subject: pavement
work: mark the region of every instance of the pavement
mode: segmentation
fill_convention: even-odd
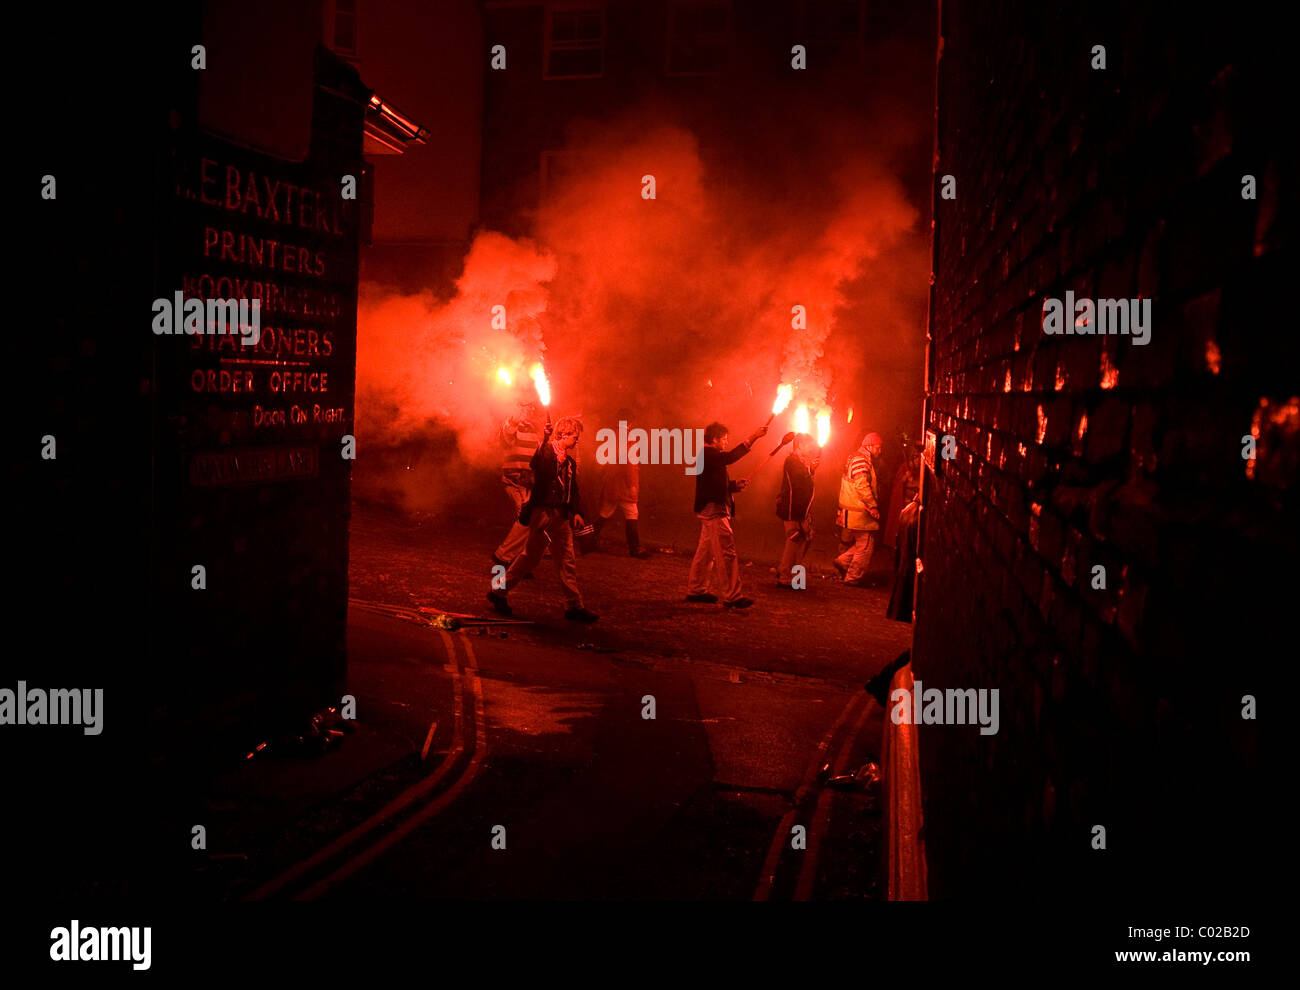
[[[876,588],[845,588],[833,574],[811,576],[807,592],[777,589],[769,560],[742,560],[753,608],[741,612],[683,602],[687,554],[658,552],[637,561],[606,535],[610,551],[579,559],[579,580],[600,621],[591,626],[567,622],[550,560],[510,595],[520,624],[498,624],[485,601],[495,530],[459,529],[358,505],[352,521],[348,691],[356,698],[358,716],[341,742],[316,758],[270,751],[232,765],[204,785],[194,810],[207,827],[207,849],[194,853],[191,891],[206,899],[724,899],[882,899],[887,895],[884,787],[870,780],[829,787],[825,780],[880,760],[884,712],[861,685],[910,644],[910,626],[884,619],[892,554],[877,552]],[[428,623],[436,613],[459,613],[466,627],[448,632]]]

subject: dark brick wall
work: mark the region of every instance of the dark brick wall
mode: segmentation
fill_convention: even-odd
[[[1264,694],[1264,680],[1294,647],[1270,638],[1296,589],[1283,570],[1295,550],[1297,414],[1269,421],[1297,391],[1297,348],[1284,293],[1294,271],[1286,190],[1295,168],[1278,150],[1280,65],[1268,44],[1269,20],[1246,8],[1180,21],[1169,7],[945,2],[941,12],[935,193],[935,278],[932,288],[926,429],[956,439],[956,457],[926,474],[913,668],[926,687],[999,688],[1001,732],[986,738],[970,727],[924,727],[920,739],[931,891],[937,897],[1235,890],[1250,877],[1261,815],[1255,723],[1240,719],[1242,694]],[[1045,336],[1040,325],[1043,300],[1070,291],[1081,297],[1153,299],[1153,330],[1145,347],[1124,336]],[[1242,460],[1242,438],[1264,422],[1256,464]],[[1242,200],[1242,175],[1258,178],[1258,200]],[[1089,848],[1093,825],[1107,827],[1107,850]],[[1094,43],[1106,46],[1106,70],[1090,67]],[[956,200],[937,195],[946,174],[956,176]],[[1105,568],[1105,589],[1092,587],[1097,565]]]

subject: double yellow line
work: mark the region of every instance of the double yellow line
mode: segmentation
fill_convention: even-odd
[[[866,722],[870,708],[870,697],[861,690],[853,695],[818,745],[817,749],[794,796],[793,807],[783,816],[775,832],[752,899],[756,901],[766,901],[771,899],[783,851],[790,848],[791,832],[797,818],[814,791],[821,767],[825,765],[835,737],[857,707],[857,716],[834,758],[831,775],[843,774],[853,748]],[[822,835],[826,832],[833,795],[832,788],[822,785],[807,830],[807,846],[802,852],[802,859],[793,899],[799,901],[810,899],[813,891]]]
[[[454,692],[454,718],[452,747],[430,774],[395,797],[365,820],[308,857],[252,891],[243,899],[251,901],[266,899],[296,887],[301,879],[328,864],[334,864],[332,870],[292,896],[296,900],[313,900],[327,893],[329,889],[362,869],[450,805],[474,780],[486,759],[487,745],[483,695],[475,652],[470,639],[439,630],[448,658],[447,669],[452,672]],[[428,622],[409,610],[385,606],[369,610],[396,617],[405,611],[426,626]],[[473,746],[467,746],[466,730],[472,708]],[[398,823],[378,839],[369,836],[381,826]],[[425,804],[419,804],[448,780],[453,782]],[[463,666],[458,660],[456,645],[459,640],[466,656]],[[353,601],[351,606],[365,608],[368,603]],[[462,767],[467,751],[471,757]]]

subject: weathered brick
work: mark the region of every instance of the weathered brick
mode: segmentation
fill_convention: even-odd
[[[1169,20],[1140,2],[1108,45],[1113,64],[1104,77],[1080,58],[1058,58],[1059,39],[1096,31],[1097,11],[1074,7],[1035,20],[1000,5],[1024,29],[1009,33],[967,0],[952,0],[940,72],[941,91],[962,102],[939,120],[945,168],[975,177],[965,188],[983,190],[944,209],[931,324],[937,365],[929,402],[963,446],[927,530],[926,595],[918,609],[914,655],[929,675],[956,684],[995,683],[1004,690],[1004,732],[993,746],[962,756],[990,773],[988,789],[947,809],[985,836],[1013,837],[1029,846],[1047,829],[1082,827],[1081,815],[1106,805],[1110,782],[1149,741],[1162,697],[1172,726],[1197,714],[1178,700],[1203,689],[1200,681],[1179,681],[1177,691],[1156,689],[1163,672],[1186,658],[1155,656],[1160,641],[1186,644],[1178,597],[1152,582],[1204,559],[1238,616],[1249,613],[1248,580],[1233,581],[1235,559],[1258,534],[1245,523],[1261,495],[1283,501],[1278,484],[1246,483],[1238,445],[1257,396],[1278,393],[1259,384],[1283,379],[1264,335],[1285,324],[1276,289],[1292,268],[1254,250],[1257,240],[1280,253],[1284,223],[1263,218],[1276,207],[1241,202],[1235,173],[1281,166],[1237,115],[1256,112],[1257,92],[1237,88],[1243,64],[1220,76],[1211,41],[1175,44]],[[1151,299],[1154,323],[1146,346],[1120,335],[1044,336],[1040,322],[1044,296],[1061,298],[1068,288],[1079,298]],[[946,753],[922,768],[936,780],[971,769]],[[1196,619],[1228,641],[1221,609],[1200,607]],[[1104,568],[1106,586],[1094,588],[1094,567]],[[943,623],[927,630],[927,610]],[[939,850],[938,824],[927,848]]]
[[[1102,401],[1089,415],[1087,436],[1085,446],[1087,459],[1094,464],[1125,454],[1128,449],[1129,422],[1131,417],[1131,408],[1127,402],[1111,397]]]
[[[1068,397],[1058,396],[1049,399],[1042,403],[1046,427],[1042,446],[1056,448],[1067,446],[1071,427],[1071,403]]]
[[[1065,527],[1059,516],[1050,508],[1044,506],[1038,518],[1039,528],[1037,551],[1050,564],[1055,563],[1058,567],[1064,546],[1065,534]]]

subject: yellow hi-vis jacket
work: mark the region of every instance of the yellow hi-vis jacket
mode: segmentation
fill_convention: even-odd
[[[880,528],[880,514],[877,497],[877,478],[870,454],[865,450],[860,448],[848,458],[841,480],[838,502],[837,525],[842,528],[860,531],[874,531]]]

